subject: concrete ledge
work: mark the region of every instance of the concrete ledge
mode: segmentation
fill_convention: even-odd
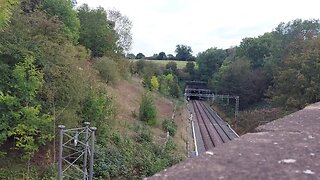
[[[238,180],[257,179],[269,180],[278,179],[287,179],[300,180],[307,179],[313,180],[320,179],[320,102],[307,107],[304,109],[272,122],[257,128],[257,132],[244,135],[237,139],[203,154],[196,158],[190,159],[161,172],[147,179],[234,179]]]

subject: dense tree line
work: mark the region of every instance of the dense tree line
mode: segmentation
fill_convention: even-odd
[[[240,95],[241,107],[245,108],[253,104],[266,100],[271,102],[275,106],[280,106],[288,109],[297,108],[301,108],[310,103],[316,102],[320,100],[319,85],[319,80],[320,39],[319,35],[320,29],[320,25],[319,20],[302,20],[298,19],[287,23],[282,23],[271,32],[255,38],[244,38],[238,47],[226,49],[211,48],[198,54],[196,60],[198,67],[192,78],[208,81],[213,91],[220,94],[225,94]]]
[[[129,53],[125,56],[129,59],[139,59],[158,60],[168,60],[187,61],[194,61],[195,59],[195,58],[192,54],[192,49],[190,46],[179,44],[180,45],[176,45],[176,47],[175,51],[176,55],[175,56],[171,54],[166,55],[165,51],[164,53],[163,51],[157,54],[153,54],[152,56],[148,57],[147,57],[142,53],[138,53],[137,55],[131,54],[133,53]]]

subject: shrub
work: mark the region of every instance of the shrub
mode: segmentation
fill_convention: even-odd
[[[109,132],[109,130],[110,124],[114,121],[112,121],[116,114],[116,109],[113,102],[112,98],[110,97],[104,92],[102,90],[100,91],[91,90],[88,95],[84,100],[81,105],[82,107],[80,111],[78,113],[83,120],[84,121],[86,121],[91,122],[91,126],[95,126],[98,127],[97,134],[100,137],[97,142],[103,144],[105,144],[105,139]]]
[[[110,83],[115,84],[120,78],[120,74],[117,67],[118,67],[117,63],[113,60],[106,57],[104,57],[97,59],[97,63],[96,61],[95,67],[99,72],[99,73],[102,78],[102,79],[106,81],[106,83]]]
[[[122,78],[127,79],[128,79],[128,78],[130,75],[130,61],[129,61],[126,59],[122,58],[118,58],[116,62],[117,64],[119,74]]]
[[[159,85],[158,78],[156,76],[152,76],[151,79],[151,91],[157,91],[159,89]]]
[[[153,138],[152,133],[148,127],[144,126],[140,126],[135,130],[137,131],[136,142],[141,143],[148,143],[152,142]]]
[[[164,120],[162,124],[162,128],[166,131],[169,132],[170,135],[173,136],[175,135],[177,128],[177,126],[175,122],[173,121],[175,120],[171,120],[165,119],[167,120]]]
[[[181,94],[181,90],[180,88],[177,80],[173,81],[169,83],[169,88],[170,86],[169,92],[172,97],[178,98],[180,97],[182,93]]]
[[[148,94],[144,94],[142,98],[142,100],[140,104],[139,115],[140,120],[147,123],[149,125],[154,126],[156,123],[156,114],[157,116],[156,108],[153,101],[151,96]]]

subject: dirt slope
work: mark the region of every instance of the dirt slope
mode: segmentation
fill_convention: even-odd
[[[141,98],[144,92],[144,88],[143,87],[140,79],[133,77],[131,81],[124,80],[120,81],[115,85],[107,87],[108,93],[115,98],[116,103],[118,107],[117,119],[127,121],[131,121],[135,119],[133,113],[138,115],[139,109],[139,105],[141,101]],[[174,106],[172,102],[156,93],[152,93],[158,112],[158,119],[170,118],[172,114]]]

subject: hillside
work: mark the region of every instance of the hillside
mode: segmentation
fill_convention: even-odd
[[[133,132],[128,131],[128,126],[132,126],[136,124],[140,124],[142,123],[138,120],[139,108],[142,96],[145,92],[145,89],[142,85],[142,80],[137,77],[133,77],[129,80],[122,80],[115,85],[111,86],[107,86],[107,92],[114,97],[117,107],[117,122],[115,126],[119,132],[131,134]],[[162,143],[166,138],[167,134],[162,128],[161,123],[166,119],[171,119],[174,112],[174,119],[177,124],[177,134],[174,139],[178,146],[178,152],[184,156],[186,156],[186,142],[188,138],[191,139],[191,134],[186,134],[185,130],[188,122],[187,121],[188,115],[185,106],[182,102],[173,99],[169,99],[158,93],[152,91],[152,95],[156,106],[158,116],[157,117],[158,121],[156,127],[152,130],[154,134],[154,138],[158,143]]]

